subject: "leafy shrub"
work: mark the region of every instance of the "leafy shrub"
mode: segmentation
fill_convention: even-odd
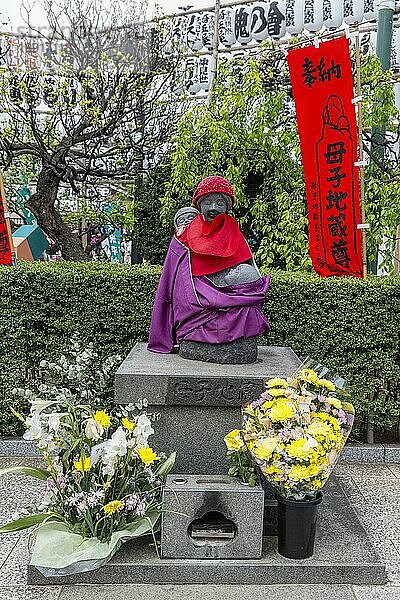
[[[16,433],[16,427],[6,403],[5,387],[24,387],[24,381],[33,374],[36,365],[43,359],[52,361],[70,348],[72,334],[78,332],[83,345],[92,342],[94,350],[103,358],[115,354],[126,355],[136,342],[147,340],[153,302],[161,269],[157,267],[148,267],[94,263],[71,263],[47,264],[20,264],[17,268],[1,267],[0,273],[0,431],[3,435]],[[397,421],[400,411],[400,277],[369,277],[366,281],[350,278],[323,278],[299,272],[272,272],[270,293],[264,308],[271,322],[271,333],[261,343],[291,347],[300,357],[311,356],[348,380],[347,390],[355,407],[359,424],[369,412],[377,428],[387,428]]]

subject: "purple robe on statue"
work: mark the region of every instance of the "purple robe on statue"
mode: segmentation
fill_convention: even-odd
[[[186,340],[216,344],[227,343],[242,338],[249,338],[267,333],[270,329],[268,321],[261,311],[269,286],[270,276],[261,277],[254,282],[217,288],[205,276],[193,277],[191,271],[189,249],[174,237],[167,252],[154,303],[149,336],[148,350],[161,353],[170,353],[174,345]]]

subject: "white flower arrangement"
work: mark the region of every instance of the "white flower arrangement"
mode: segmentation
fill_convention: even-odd
[[[83,401],[80,387],[64,388],[42,383],[34,390],[16,390],[17,394],[26,396],[30,403],[30,415],[26,418],[19,415],[26,427],[24,439],[36,441],[46,465],[45,469],[30,467],[14,467],[0,470],[0,474],[21,471],[46,482],[46,491],[40,505],[24,509],[9,523],[0,528],[1,534],[42,524],[39,530],[33,555],[34,564],[45,569],[57,569],[57,574],[66,574],[87,568],[88,560],[94,569],[110,558],[119,546],[122,540],[151,532],[161,512],[161,493],[165,477],[174,464],[174,454],[167,458],[165,454],[157,453],[149,446],[148,439],[154,432],[153,425],[156,417],[141,410],[147,406],[146,400],[120,408],[103,408]],[[62,370],[75,379],[76,371],[67,361],[62,360]],[[67,547],[80,548],[75,553],[65,554]],[[92,355],[87,349],[83,357],[87,364]],[[42,360],[41,368],[47,370],[50,364]],[[50,370],[59,374],[57,364]],[[75,359],[82,358],[79,352]],[[54,543],[58,549],[54,552]]]

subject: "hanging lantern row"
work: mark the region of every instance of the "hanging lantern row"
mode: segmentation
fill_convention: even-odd
[[[292,34],[299,34],[304,30],[311,32],[319,31],[323,26],[330,29],[341,27],[343,23],[349,25],[366,20],[372,20],[377,18],[376,0],[343,0],[339,2],[335,0],[271,0],[270,2],[262,1],[249,5],[244,5],[233,8],[225,7],[220,10],[218,27],[219,45],[229,48],[237,44],[245,45],[254,41],[260,42],[268,38],[279,39],[287,33]],[[214,15],[211,11],[175,18],[166,24],[165,36],[167,53],[172,53],[177,45],[196,51],[203,49],[211,50],[213,46],[214,26]]]

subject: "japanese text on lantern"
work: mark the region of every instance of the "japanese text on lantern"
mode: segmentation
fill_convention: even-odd
[[[361,237],[357,225],[360,221],[359,192],[357,163],[357,135],[354,105],[351,101],[354,95],[348,39],[342,38],[320,44],[318,48],[311,46],[288,51],[288,61],[296,109],[307,195],[310,253],[313,265],[319,275],[349,275],[362,276]]]

